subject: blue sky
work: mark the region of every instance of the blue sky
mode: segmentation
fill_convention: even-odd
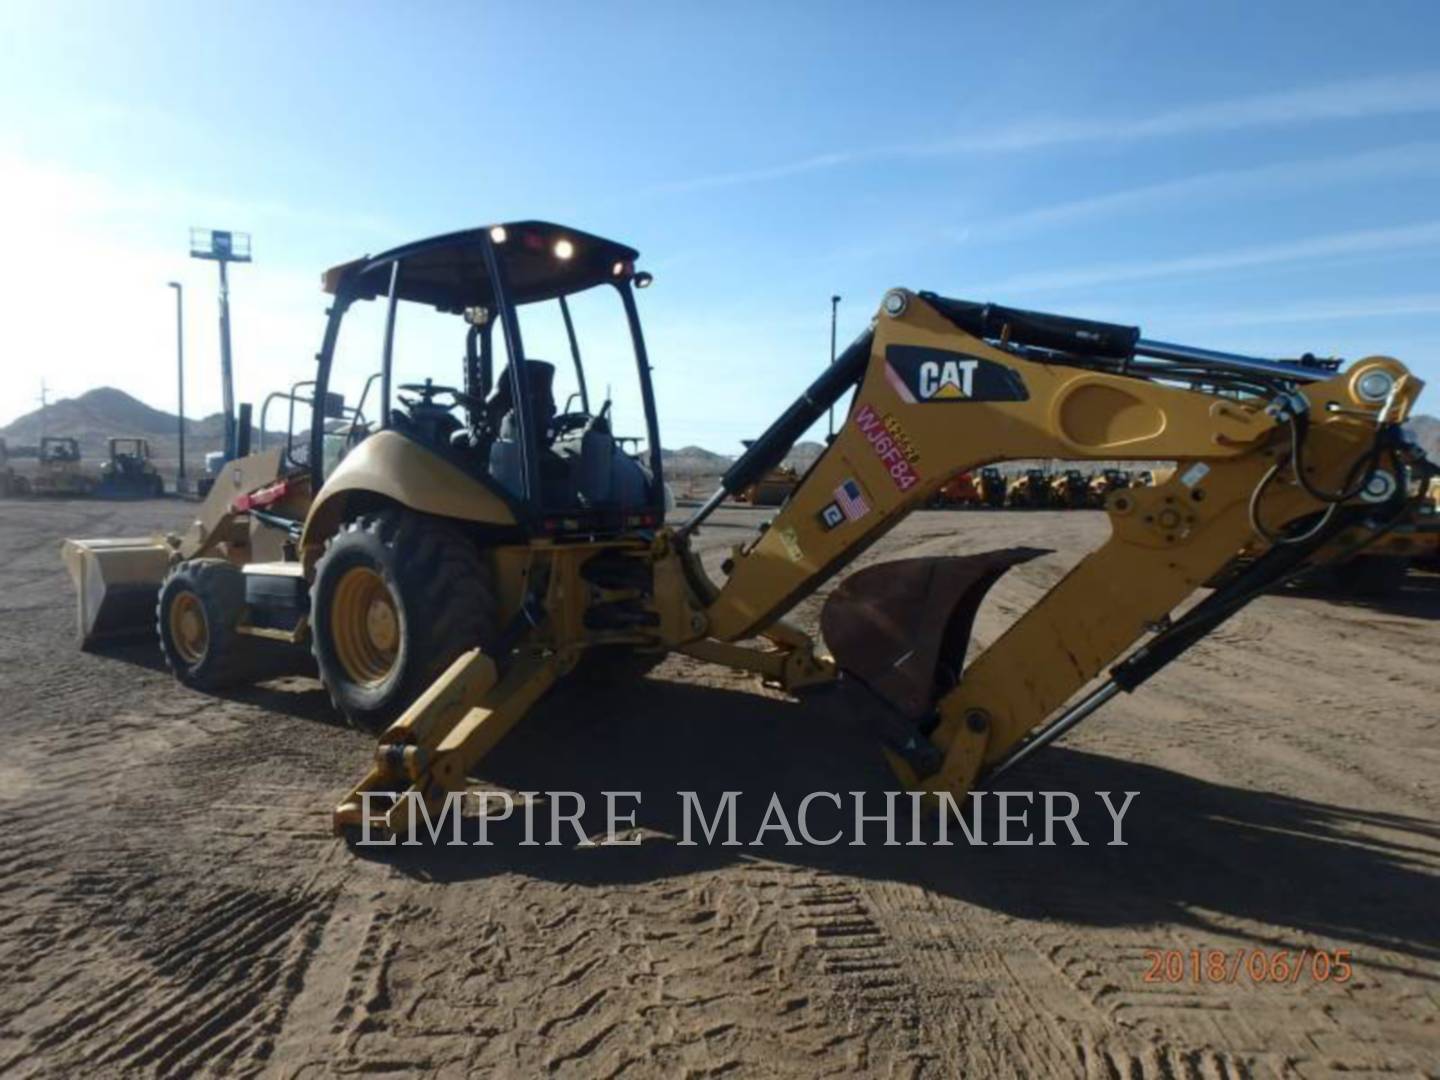
[[[219,407],[212,267],[185,258],[189,225],[251,230],[257,262],[233,273],[239,394],[250,400],[309,373],[323,324],[322,268],[432,232],[520,217],[550,218],[634,244],[658,282],[643,296],[667,446],[698,443],[727,452],[764,427],[827,361],[829,295],[841,293],[841,340],[859,332],[890,285],[1140,324],[1151,337],[1264,354],[1395,354],[1435,384],[1440,370],[1440,3],[1311,3],[882,4],[9,4],[1,15],[0,118],[7,341],[0,423],[33,407],[42,375],[61,396],[107,382],[173,408],[172,277],[186,281],[191,413]]]

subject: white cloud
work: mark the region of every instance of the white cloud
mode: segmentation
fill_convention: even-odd
[[[1440,247],[1440,220],[1396,227],[1350,231],[1273,244],[1255,245],[1231,250],[1171,258],[1091,264],[1083,267],[1021,274],[985,282],[983,290],[993,295],[1045,292],[1113,284],[1121,282],[1187,276],[1320,259]]]
[[[1066,118],[997,124],[987,129],[930,141],[865,148],[857,147],[818,154],[788,162],[697,177],[658,186],[660,191],[687,191],[763,182],[855,163],[897,159],[1021,152],[1086,142],[1120,143],[1259,128],[1281,127],[1327,121],[1440,112],[1440,72],[1421,72],[1343,81],[1242,98],[1191,105],[1140,117]]]
[[[1419,142],[1341,155],[1273,163],[1247,168],[1210,171],[1170,181],[1134,187],[998,216],[986,216],[954,234],[957,240],[1013,235],[1021,230],[1035,230],[1070,222],[1177,203],[1255,195],[1271,196],[1315,190],[1319,186],[1350,184],[1404,176],[1432,176],[1440,174],[1440,142]]]
[[[1277,304],[1245,309],[1222,306],[1211,312],[1187,312],[1167,316],[1167,321],[1181,325],[1220,327],[1264,326],[1307,323],[1318,323],[1383,318],[1387,319],[1440,314],[1440,293],[1418,293],[1366,298],[1343,297],[1321,300]]]

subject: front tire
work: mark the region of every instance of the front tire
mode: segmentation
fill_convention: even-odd
[[[355,727],[375,732],[385,729],[461,654],[474,646],[490,647],[498,636],[494,574],[489,559],[451,523],[405,510],[392,509],[350,520],[328,544],[317,566],[311,596],[312,648],[321,678],[335,705]]]
[[[245,608],[245,585],[242,571],[224,559],[195,559],[178,564],[161,586],[157,607],[157,628],[164,659],[180,683],[208,692],[241,682],[254,674],[255,643],[234,630]]]

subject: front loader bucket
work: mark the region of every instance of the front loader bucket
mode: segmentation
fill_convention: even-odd
[[[74,582],[77,593],[77,629],[80,642],[85,648],[101,640],[154,632],[157,595],[170,564],[171,549],[163,540],[151,538],[66,539],[62,548],[62,558]]]
[[[958,682],[976,613],[990,587],[1011,567],[1049,552],[1042,549],[1018,547],[968,556],[912,558],[879,564],[851,574],[828,598],[821,613],[821,632],[838,666],[850,676],[858,679],[907,721],[921,721],[931,713],[938,698]]]

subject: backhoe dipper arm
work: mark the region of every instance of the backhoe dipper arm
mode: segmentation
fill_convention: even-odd
[[[892,762],[911,786],[963,795],[984,767],[1004,763],[1049,716],[1149,631],[1165,630],[1175,609],[1256,537],[1256,521],[1271,539],[1322,514],[1326,536],[1371,508],[1360,490],[1371,475],[1401,468],[1394,454],[1381,455],[1382,436],[1403,421],[1422,385],[1392,358],[1367,357],[1341,375],[1321,366],[1255,361],[1140,341],[1137,330],[975,305],[897,290],[889,294],[868,340],[868,357],[850,373],[858,387],[846,423],[761,536],[735,552],[726,582],[709,598],[707,634],[732,642],[761,632],[932,495],[954,474],[1003,459],[1174,460],[1178,466],[1166,484],[1113,492],[1107,502],[1113,535],[1072,570],[965,670],[965,676],[921,713],[891,695],[890,702],[928,741],[923,754],[892,753]],[[1251,577],[1248,594],[1220,597],[1207,613],[1207,628],[1265,586]],[[1274,578],[1306,551],[1283,543],[1258,575]],[[1078,706],[1081,717],[1139,678],[1121,678]],[[1194,390],[1182,383],[1245,386],[1244,398]],[[927,654],[902,634],[895,668]],[[913,627],[947,625],[911,609],[901,619]],[[1146,347],[1164,363],[1135,359]],[[854,668],[831,640],[841,669]],[[933,686],[934,667],[914,678]],[[1179,636],[1164,641],[1168,656]],[[1188,635],[1202,620],[1182,624]]]

